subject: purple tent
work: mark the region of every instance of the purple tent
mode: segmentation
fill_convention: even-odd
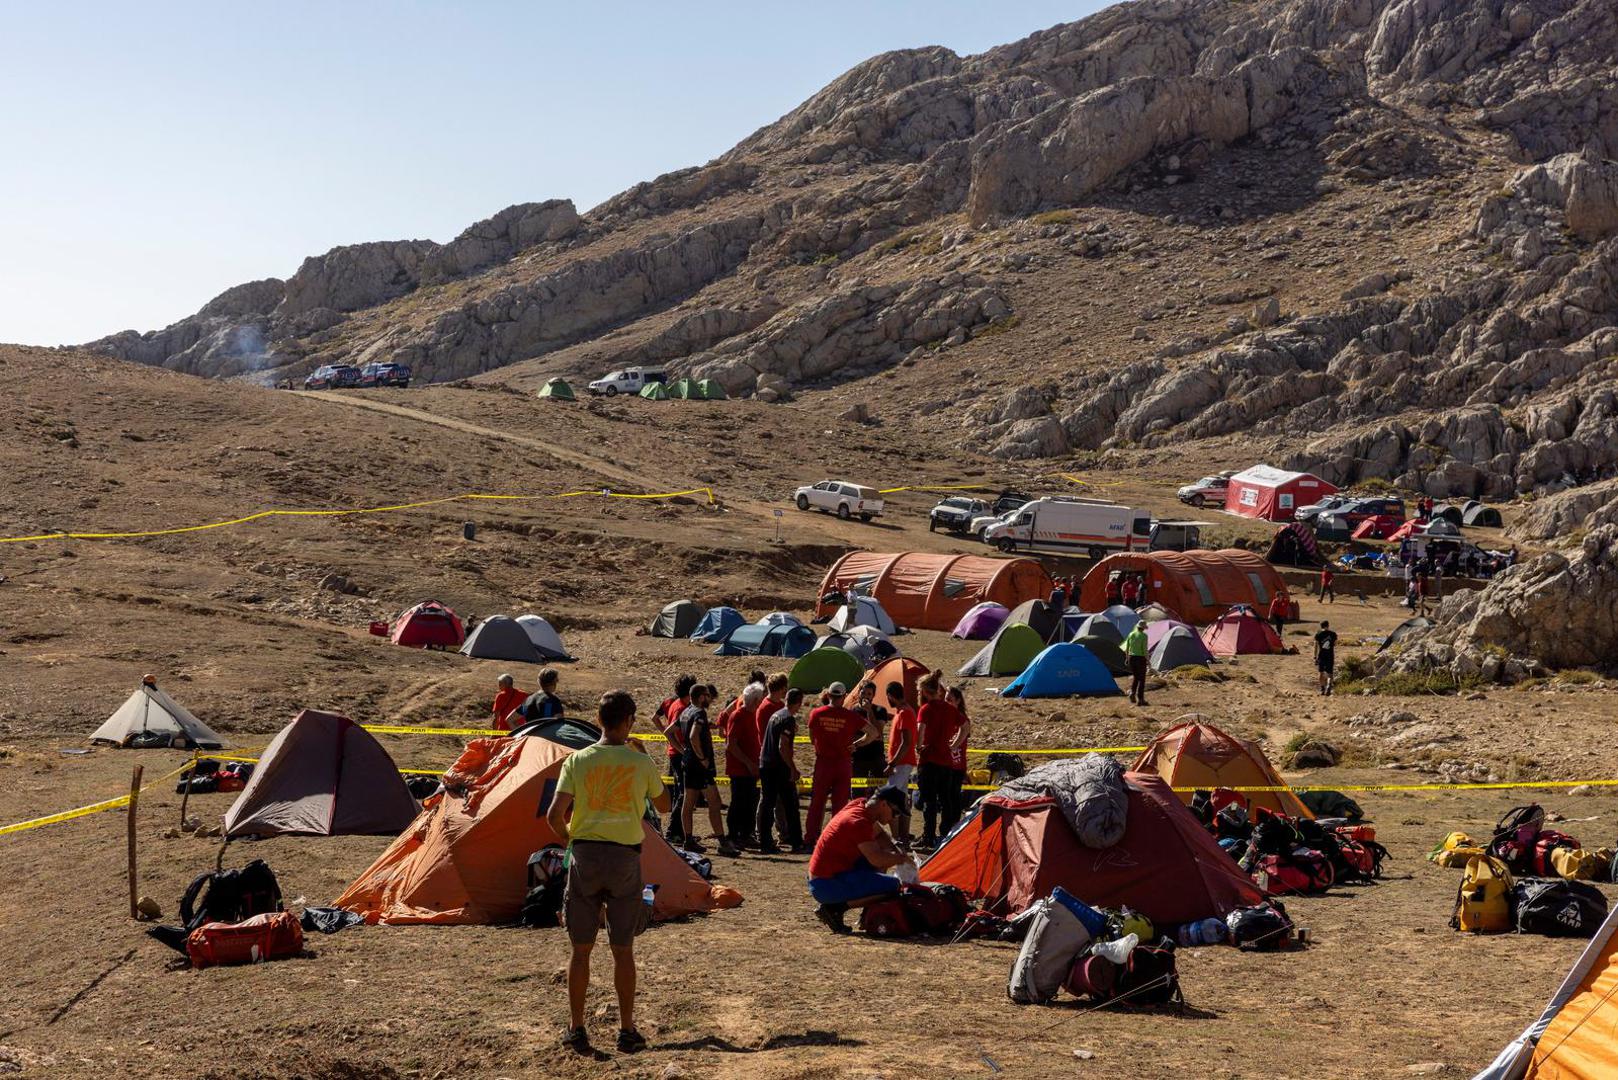
[[[1196,635],[1197,631],[1184,622],[1172,619],[1166,619],[1153,622],[1147,622],[1146,627],[1149,648],[1155,648],[1157,644],[1175,628],[1184,628]]]
[[[989,640],[999,630],[1010,614],[1009,609],[999,603],[983,602],[973,607],[963,615],[952,631],[952,637],[970,640]]]

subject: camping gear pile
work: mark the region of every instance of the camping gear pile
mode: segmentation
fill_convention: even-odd
[[[1610,914],[1605,895],[1588,881],[1618,881],[1618,852],[1613,848],[1585,849],[1575,837],[1545,827],[1546,816],[1542,806],[1532,804],[1511,809],[1498,823],[1487,845],[1481,845],[1462,832],[1451,832],[1427,857],[1436,865],[1464,870],[1450,924],[1454,929],[1477,933],[1513,931],[1563,937],[1592,937]]]
[[[146,933],[183,954],[194,968],[264,962],[298,955],[303,951],[303,932],[298,918],[283,908],[281,889],[271,868],[261,860],[254,860],[239,870],[220,870],[202,873],[189,884],[179,904],[180,926],[157,926]]]

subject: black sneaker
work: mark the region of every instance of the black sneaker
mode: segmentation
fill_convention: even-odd
[[[835,934],[846,935],[851,934],[852,930],[844,923],[845,906],[822,904],[816,909],[815,916]]]
[[[722,839],[718,845],[718,852],[721,856],[730,857],[739,857],[741,854],[741,849],[736,845],[727,840]]]
[[[629,1054],[637,1053],[647,1048],[647,1041],[643,1035],[636,1030],[619,1029],[616,1045],[619,1052]]]
[[[776,844],[772,842],[767,844],[759,844],[756,848],[757,853],[761,855],[776,855],[780,854],[782,849]]]
[[[679,846],[686,851],[700,854],[705,853],[706,849],[699,839],[692,837],[688,837],[683,840]]]
[[[560,1042],[561,1046],[581,1053],[588,1052],[590,1045],[587,1031],[583,1026],[568,1028],[561,1037]]]

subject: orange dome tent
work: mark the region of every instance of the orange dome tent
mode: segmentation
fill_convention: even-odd
[[[1236,738],[1199,719],[1186,718],[1155,737],[1132,766],[1131,772],[1158,774],[1188,805],[1194,793],[1190,789],[1270,787],[1286,788],[1286,784],[1257,745]],[[1238,791],[1250,805],[1296,817],[1312,819],[1313,815],[1291,789],[1271,792]]]
[[[903,686],[905,702],[913,708],[919,708],[919,699],[917,693],[917,682],[930,672],[924,664],[913,659],[902,657],[895,657],[871,669],[852,690],[852,696],[857,700],[860,689],[867,681],[876,684],[876,703],[885,708],[887,704],[887,686],[892,683],[898,683]]]
[[[1143,573],[1146,580],[1146,600],[1159,603],[1193,625],[1204,625],[1218,619],[1231,605],[1247,604],[1266,612],[1275,593],[1288,591],[1282,577],[1270,563],[1253,552],[1237,549],[1213,551],[1121,553],[1102,560],[1086,574],[1081,587],[1080,607],[1086,611],[1100,611],[1107,607],[1106,585],[1110,575],[1116,572]]]
[[[882,554],[855,550],[843,556],[827,571],[820,588],[816,616],[827,616],[843,603],[842,597],[850,589],[875,598],[898,626],[950,632],[965,613],[981,602],[996,602],[1011,610],[1026,600],[1047,598],[1055,584],[1040,562],[1027,558],[1003,559],[975,556],[918,553]]]
[[[530,854],[559,841],[544,820],[562,762],[573,750],[559,743],[533,737],[474,739],[445,776],[445,785],[462,794],[440,793],[426,800],[422,814],[334,903],[364,916],[369,923],[406,924],[484,924],[508,922],[516,918],[527,892],[527,864]],[[647,824],[640,856],[645,882],[657,885],[653,918],[666,919],[738,905],[742,898],[734,889],[709,885]]]

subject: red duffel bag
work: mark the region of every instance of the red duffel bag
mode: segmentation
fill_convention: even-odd
[[[186,952],[193,966],[199,968],[220,965],[251,964],[298,955],[303,949],[303,934],[297,915],[284,911],[257,915],[238,923],[209,922],[192,931],[186,940]]]

